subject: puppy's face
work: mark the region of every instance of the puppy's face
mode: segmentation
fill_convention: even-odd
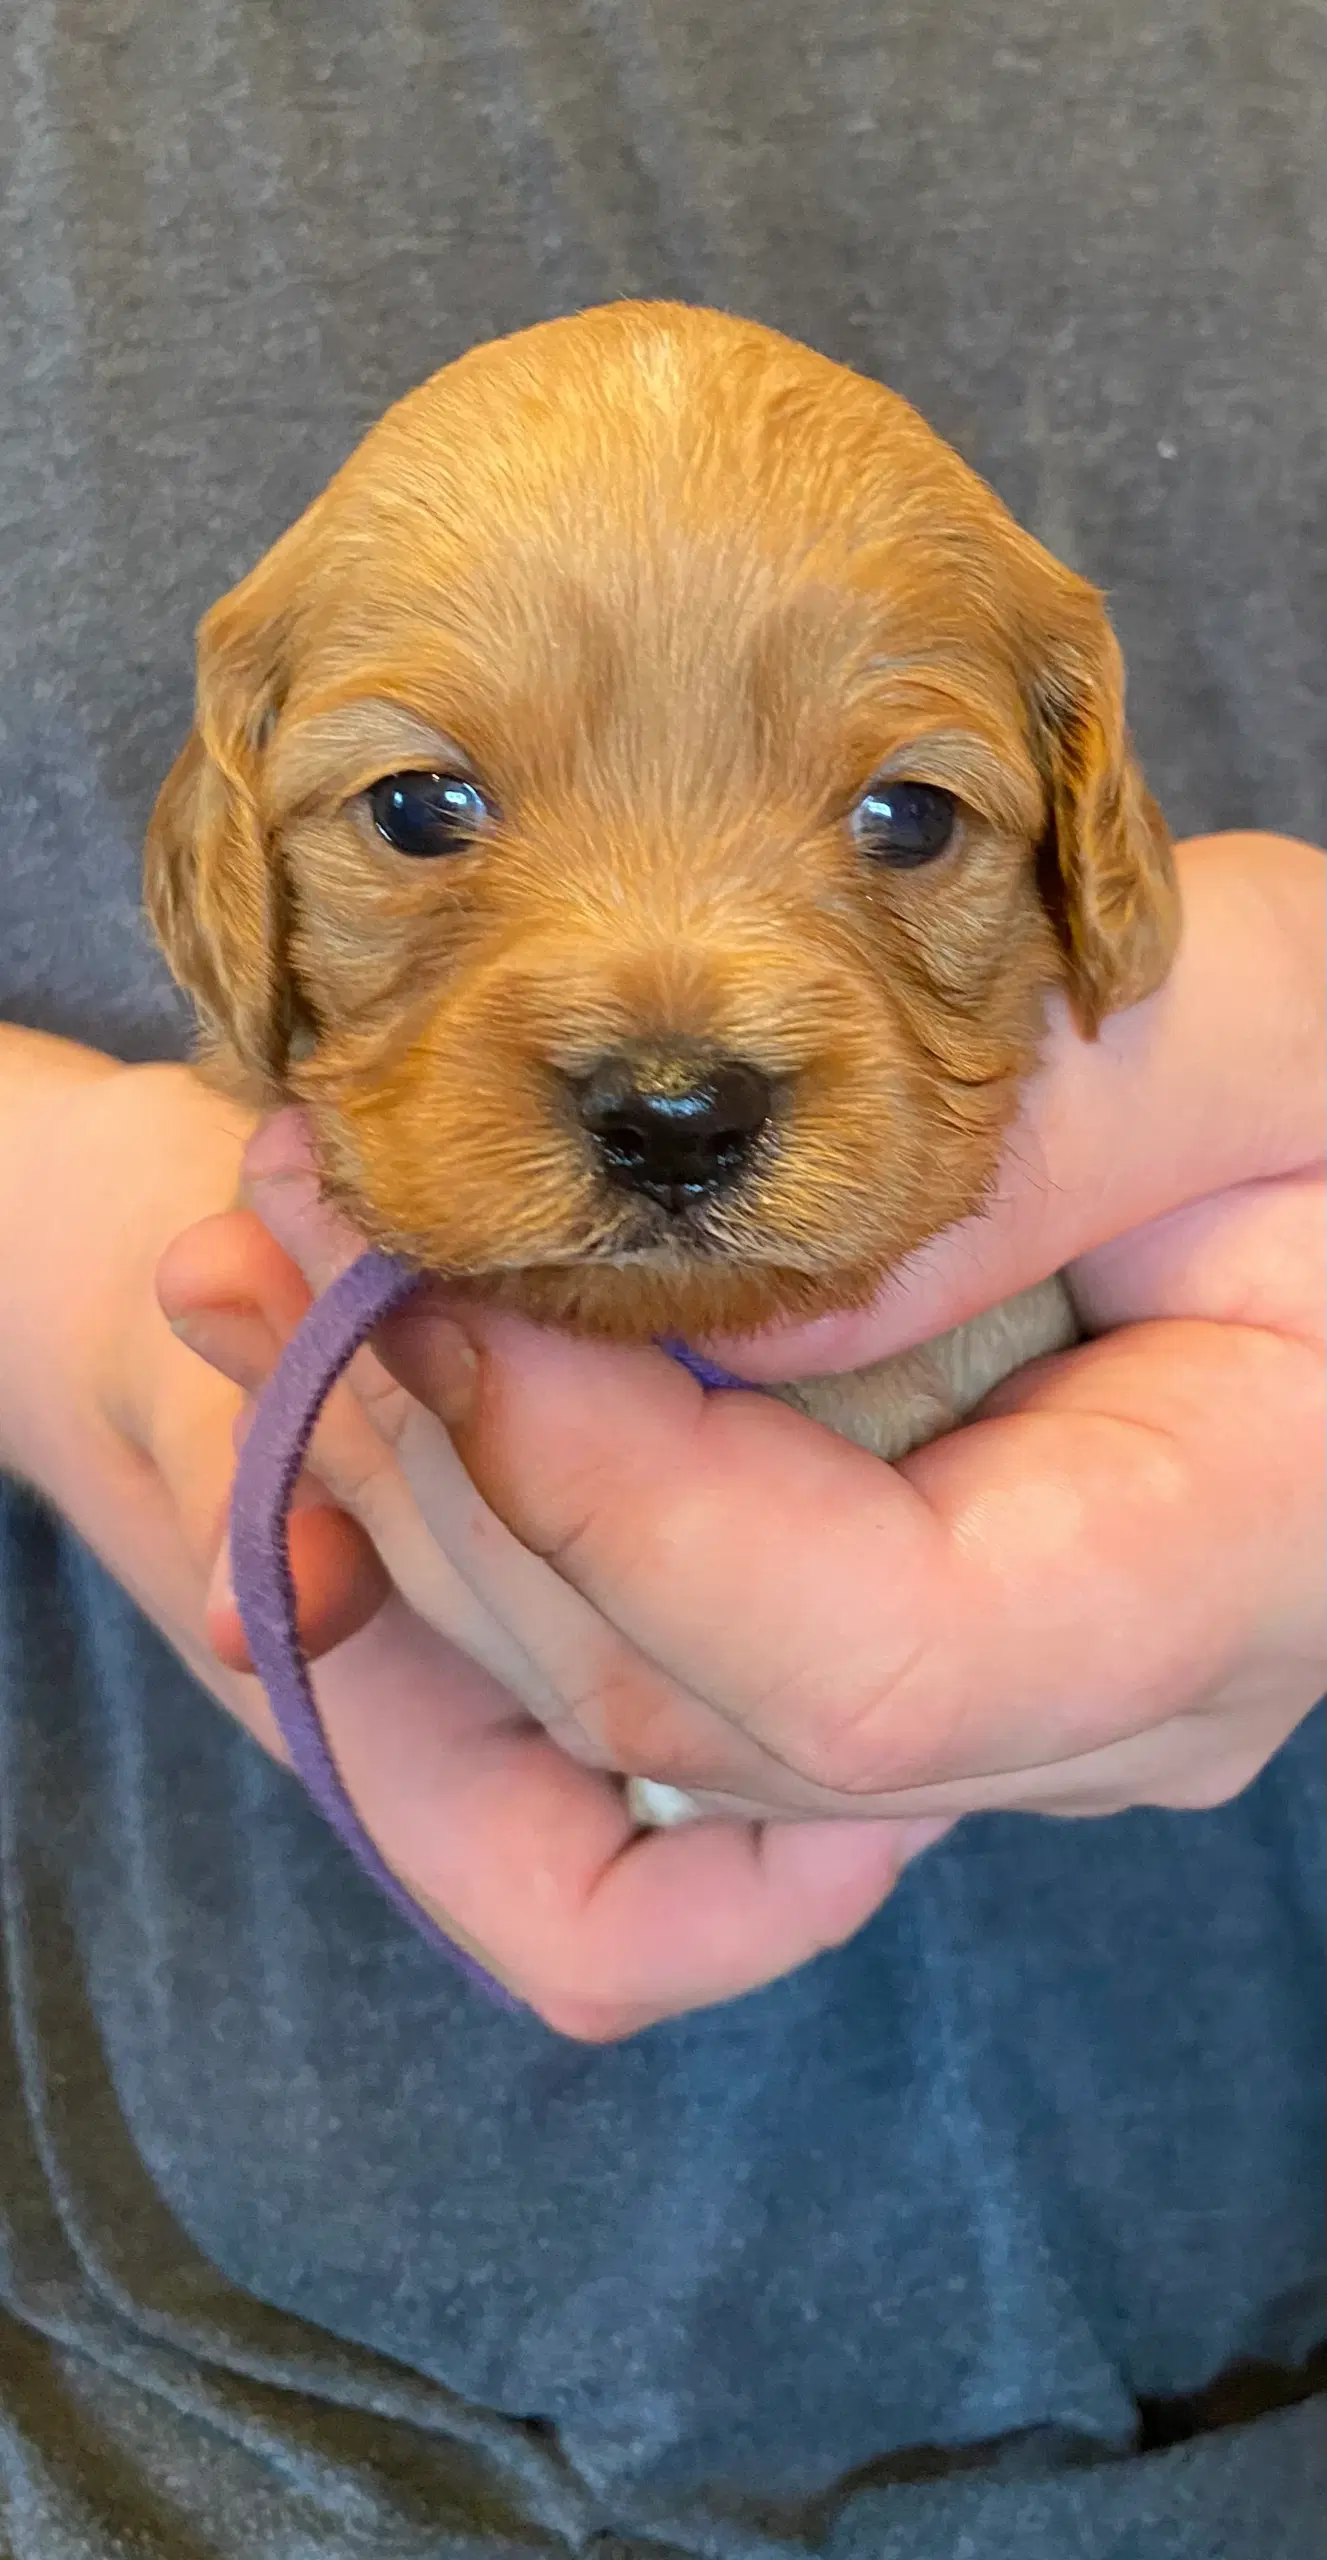
[[[1167,837],[1127,750],[1118,654],[1097,594],[1050,559],[908,407],[888,392],[759,327],[677,306],[617,305],[474,351],[389,412],[311,510],[202,625],[197,728],[157,802],[146,858],[150,912],[176,973],[198,1001],[209,1043],[264,1101],[296,1097],[311,1111],[327,1185],[372,1237],[537,1316],[626,1337],[741,1329],[860,1302],[903,1254],[981,1201],[1054,985],[1066,987],[1085,1031],[1159,982],[1176,932]]]

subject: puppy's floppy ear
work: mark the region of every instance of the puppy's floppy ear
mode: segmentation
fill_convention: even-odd
[[[147,913],[176,978],[195,999],[206,1049],[219,1049],[240,1063],[258,1098],[278,1099],[290,1033],[283,879],[262,812],[261,775],[265,744],[281,704],[284,633],[281,601],[289,583],[282,557],[291,538],[288,534],[245,580],[215,604],[199,625],[195,722],[192,733],[162,787],[149,822],[143,863]]]
[[[1040,887],[1065,955],[1069,996],[1083,1033],[1092,1038],[1107,1015],[1133,1004],[1162,984],[1173,958],[1179,937],[1179,903],[1169,830],[1140,773],[1125,726],[1123,661],[1098,591],[1055,564],[1059,593],[1042,628],[1033,688],[1032,712],[1037,752],[1047,791],[1047,826],[1039,857]]]

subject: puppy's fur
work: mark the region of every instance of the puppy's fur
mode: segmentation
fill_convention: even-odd
[[[148,909],[176,974],[197,1000],[209,1070],[264,1106],[294,1097],[310,1110],[327,1187],[372,1238],[534,1317],[625,1340],[739,1331],[863,1303],[911,1249],[982,1202],[1054,988],[1064,988],[1085,1035],[1159,984],[1178,930],[1169,837],[1129,752],[1119,653],[1097,592],[1052,559],[899,397],[764,328],[678,305],[618,304],[473,350],[393,408],[295,526],[201,624],[196,727],[157,801],[147,846]],[[698,1044],[753,1063],[773,1084],[776,1110],[744,1176],[681,1218],[607,1185],[568,1095],[607,1053]],[[1073,1337],[1067,1296],[1055,1280],[939,1344],[861,1375],[788,1390],[789,1399],[887,1457],[943,1430],[1024,1359]],[[426,767],[473,774],[495,812],[463,852],[414,862],[376,834],[364,794],[384,774]],[[859,796],[879,776],[933,783],[958,796],[953,847],[923,869],[896,872],[866,858],[848,823]]]

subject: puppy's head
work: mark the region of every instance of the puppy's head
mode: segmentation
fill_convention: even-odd
[[[720,315],[664,305],[617,305],[473,351],[391,410],[305,516],[201,626],[197,726],[158,800],[146,851],[149,910],[175,971],[197,1000],[209,1047],[239,1066],[255,1099],[299,1098],[311,1112],[328,1186],[372,1237],[539,1316],[625,1336],[739,1329],[861,1301],[902,1254],[981,1202],[1054,986],[1065,988],[1085,1034],[1160,982],[1177,930],[1168,838],[1128,750],[1119,654],[1097,593],[1050,558],[901,399],[768,331]]]

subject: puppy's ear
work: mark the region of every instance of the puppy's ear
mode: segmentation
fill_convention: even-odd
[[[144,884],[147,913],[175,976],[196,1001],[205,1046],[238,1062],[258,1099],[279,1098],[290,1030],[283,880],[264,822],[260,787],[264,750],[281,701],[284,632],[280,601],[285,584],[278,558],[289,536],[251,574],[212,608],[199,626],[195,728],[158,794],[145,840]]]
[[[1143,781],[1125,726],[1123,662],[1100,595],[1084,582],[1059,569],[1049,644],[1044,623],[1033,697],[1034,731],[1047,792],[1048,822],[1039,857],[1040,888],[1064,951],[1070,1000],[1084,1035],[1094,1037],[1106,1015],[1136,1003],[1163,982],[1174,956],[1179,936],[1179,901],[1168,827]]]

